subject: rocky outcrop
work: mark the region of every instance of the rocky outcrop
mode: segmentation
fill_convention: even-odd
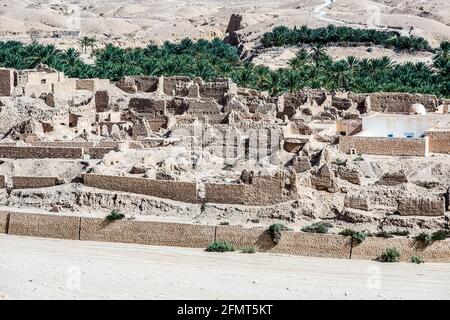
[[[311,170],[311,166],[309,158],[306,156],[295,156],[293,160],[293,167],[296,173],[300,173]]]

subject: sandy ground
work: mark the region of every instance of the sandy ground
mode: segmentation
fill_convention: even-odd
[[[247,255],[239,253],[208,253],[198,249],[169,248],[135,245],[43,239],[0,235],[0,296],[4,299],[192,299],[450,299],[450,264],[385,264],[369,261],[326,259],[266,254]]]

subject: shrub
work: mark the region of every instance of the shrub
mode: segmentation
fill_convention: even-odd
[[[274,243],[279,243],[281,236],[282,231],[288,230],[288,229],[284,224],[276,223],[278,224],[274,224],[269,227],[268,232],[271,236]]]
[[[344,160],[337,158],[334,162],[334,164],[338,165],[341,166],[339,165],[344,165],[346,162],[346,160]]]
[[[120,211],[116,209],[115,209],[111,211],[111,213],[106,216],[106,218],[108,221],[112,221],[119,220],[123,219],[125,216],[124,214],[120,213]]]
[[[251,254],[256,252],[256,248],[254,247],[246,247],[241,249],[241,253],[246,253]]]
[[[352,160],[355,162],[361,161],[364,161],[364,158],[360,156],[357,157]]]
[[[417,236],[415,238],[416,240],[421,242],[425,245],[430,245],[433,241],[433,237],[430,233],[426,232],[422,232]]]
[[[381,262],[398,262],[400,257],[400,252],[394,247],[390,248],[387,248],[385,251],[378,259]]]
[[[221,222],[220,221],[220,225],[229,225],[229,222],[225,221]]]
[[[254,219],[249,220],[253,223],[260,223],[260,220],[256,218]]]
[[[338,234],[346,236],[351,236],[353,240],[354,240],[359,243],[362,243],[365,239],[367,237],[367,233],[364,231],[356,231],[352,229],[347,229],[349,228],[345,229]]]
[[[416,255],[413,255],[411,258],[411,262],[414,263],[419,264],[424,263],[423,259]]]
[[[327,233],[329,228],[332,228],[332,226],[330,223],[326,222],[316,222],[318,223],[314,223],[308,226],[306,226],[301,229],[303,232],[314,233]]]
[[[397,230],[390,232],[389,234],[396,236],[407,236],[411,233],[407,230],[401,230],[397,229]]]
[[[388,231],[386,231],[383,230],[378,232],[374,234],[372,235],[376,237],[388,238],[392,238],[393,236],[392,234],[387,232]]]
[[[227,252],[234,251],[234,247],[233,246],[230,242],[226,241],[214,241],[208,245],[206,250],[209,252]]]
[[[434,241],[438,241],[445,240],[449,235],[448,231],[444,230],[438,230],[432,234],[432,240]]]

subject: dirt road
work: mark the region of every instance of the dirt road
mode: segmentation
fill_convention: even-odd
[[[0,235],[0,298],[13,299],[131,299],[135,298],[148,299],[373,299],[450,299],[450,264],[385,264],[369,261],[326,259],[267,254],[217,253],[208,253],[198,249],[167,248],[137,245],[57,240]]]

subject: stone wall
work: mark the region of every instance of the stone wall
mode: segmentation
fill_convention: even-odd
[[[216,240],[230,241],[237,250],[247,247],[255,247],[260,251],[273,253],[299,255],[308,256],[350,259],[351,241],[350,237],[346,237],[335,235],[316,234],[308,233],[284,231],[278,244],[275,244],[270,236],[264,228],[246,228],[231,226],[217,226],[216,235]]]
[[[341,136],[339,139],[339,150],[344,153],[350,153],[351,149],[354,149],[357,154],[370,154],[379,155],[402,156],[426,156],[428,149],[428,144],[427,139],[386,138],[378,137],[347,136]]]
[[[83,158],[83,148],[71,147],[28,147],[6,146],[0,146],[0,158],[24,159],[35,158],[41,159],[46,158],[58,158],[75,159],[79,159]]]
[[[444,197],[433,196],[435,197],[420,195],[422,196],[416,197],[404,197],[398,200],[398,213],[403,216],[443,216],[445,213],[445,201]]]
[[[57,185],[59,181],[59,177],[48,177],[28,176],[14,176],[10,179],[12,179],[12,184],[14,189],[40,188],[50,187],[53,186]]]
[[[436,153],[441,153],[450,154],[450,130],[446,130],[448,131],[429,131],[428,133],[429,145],[429,152]]]
[[[10,96],[13,94],[14,90],[14,70],[12,69],[0,69],[0,96]]]
[[[8,234],[26,236],[44,237],[53,238],[77,240],[79,239],[80,217],[72,216],[66,216],[43,214],[35,214],[10,212],[8,231]]]
[[[140,194],[190,203],[195,203],[199,202],[195,183],[175,181],[155,180],[140,178],[135,178],[114,176],[110,176],[90,174],[83,175],[84,183],[87,186],[114,191],[119,191]]]
[[[81,218],[80,236],[80,240],[99,241],[134,243],[163,246],[183,247],[204,248],[210,243],[214,241],[215,231],[215,226],[185,224],[156,222],[134,221],[128,221],[124,220],[109,222],[103,219],[91,218]]]
[[[237,250],[246,247],[255,247],[258,251],[282,254],[349,259],[377,259],[388,248],[396,248],[400,253],[400,261],[409,262],[412,256],[416,255],[428,262],[450,262],[450,240],[438,241],[426,246],[412,238],[397,238],[389,239],[374,237],[367,237],[362,243],[358,244],[349,237],[329,234],[315,234],[299,232],[284,231],[278,244],[275,244],[265,228],[244,228],[236,226],[213,226],[155,222],[122,220],[112,222],[102,219],[71,216],[64,216],[53,214],[37,214],[0,211],[0,233],[6,233],[16,235],[78,240],[105,241],[146,244],[151,245],[204,248],[210,243],[216,240],[230,241]]]

